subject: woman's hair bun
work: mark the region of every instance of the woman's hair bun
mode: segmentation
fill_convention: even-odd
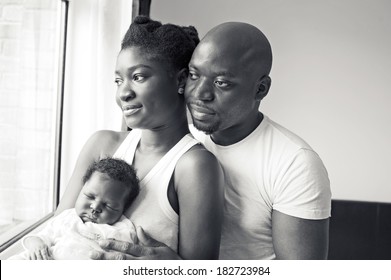
[[[151,21],[151,19],[149,17],[141,15],[140,15],[136,17],[135,17],[133,21],[134,23],[139,24],[145,24]]]
[[[188,35],[195,44],[196,45],[200,42],[197,30],[196,29],[194,26],[190,26],[186,27],[182,27],[184,32]]]
[[[146,16],[136,16],[133,20],[122,41],[121,50],[127,48],[135,46],[141,48],[144,55],[148,55],[148,59],[158,59],[165,62],[171,70],[179,70],[185,68],[187,68],[193,52],[199,41],[197,30],[192,26],[184,27],[172,24],[162,24],[161,22],[153,20]]]
[[[144,28],[149,32],[153,32],[162,25],[161,22],[153,20],[146,16],[142,15],[141,15],[134,18],[133,23],[134,24],[137,26]]]

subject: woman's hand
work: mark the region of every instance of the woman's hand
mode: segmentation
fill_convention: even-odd
[[[162,243],[157,241],[146,234],[141,227],[137,227],[137,235],[139,240],[139,244],[134,244],[132,243],[114,240],[103,240],[99,242],[100,247],[108,252],[93,251],[90,255],[91,259],[104,260],[173,260],[181,260],[180,256],[177,254],[170,248],[166,245]]]

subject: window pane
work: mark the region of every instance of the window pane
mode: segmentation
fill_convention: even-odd
[[[53,164],[58,65],[58,39],[60,11],[59,6],[61,1],[51,0],[0,0],[0,150],[0,245],[8,239],[10,235],[15,235],[15,229],[22,230],[28,225],[40,219],[53,210]]]

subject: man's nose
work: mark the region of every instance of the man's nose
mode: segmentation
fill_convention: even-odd
[[[193,88],[190,88],[190,94],[195,98],[204,101],[212,101],[214,98],[213,86],[213,82],[209,81],[209,80],[204,78],[200,78],[197,82]]]

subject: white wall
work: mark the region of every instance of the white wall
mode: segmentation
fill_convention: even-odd
[[[194,25],[202,36],[213,26],[226,21],[243,21],[258,26],[270,39],[274,53],[274,63],[271,75],[273,81],[270,93],[261,105],[261,110],[270,117],[304,138],[321,156],[329,172],[334,199],[387,202],[391,202],[391,185],[390,180],[391,158],[391,109],[390,78],[391,70],[391,1],[371,0],[331,0],[327,1],[309,0],[281,1],[253,0],[242,1],[232,0],[167,0],[163,1],[152,0],[151,17],[164,22],[186,25]]]

